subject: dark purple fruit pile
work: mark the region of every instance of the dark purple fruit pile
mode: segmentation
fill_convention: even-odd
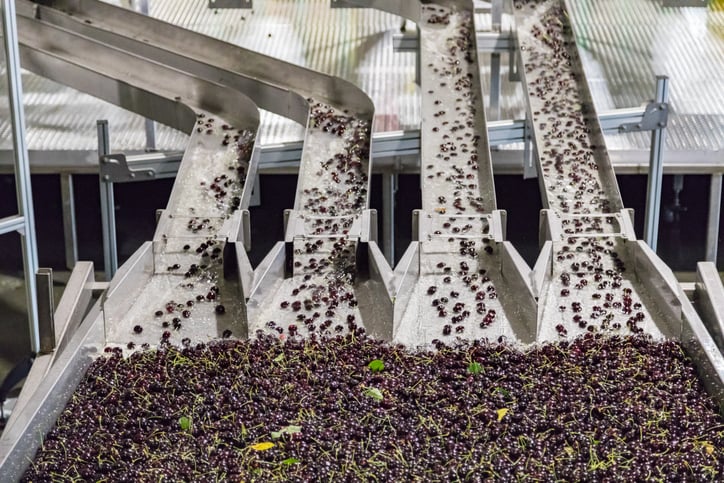
[[[416,352],[353,335],[326,340],[292,340],[282,344],[270,336],[253,341],[227,341],[190,348],[139,352],[124,360],[119,353],[97,360],[85,376],[22,481],[58,481],[62,479],[145,481],[471,481],[520,479],[527,481],[703,481],[720,479],[724,473],[724,422],[711,398],[705,394],[692,366],[677,342],[655,342],[641,336],[607,338],[591,334],[573,341],[543,346],[523,353],[509,347],[478,342],[456,347],[439,344],[435,352]]]

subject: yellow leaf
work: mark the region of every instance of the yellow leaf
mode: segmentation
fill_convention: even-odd
[[[498,422],[500,422],[505,416],[509,411],[509,409],[507,408],[497,409]]]
[[[705,450],[708,455],[712,455],[714,451],[714,446],[708,442],[704,442],[703,445],[703,446]]]
[[[566,446],[565,445],[564,450],[569,456],[572,456],[574,453],[574,449],[570,446]]]
[[[262,442],[250,446],[250,448],[256,451],[264,451],[269,449],[275,446],[275,444],[271,442]]]

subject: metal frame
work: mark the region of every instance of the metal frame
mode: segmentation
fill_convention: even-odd
[[[652,136],[649,160],[647,199],[645,212],[644,239],[655,252],[657,247],[663,174],[663,154],[665,147],[665,129],[667,124],[669,80],[667,76],[659,75],[656,79],[656,93],[655,100],[648,103],[643,113],[636,112],[636,119],[625,119],[626,110],[617,110],[622,116],[617,130],[621,133],[651,131]],[[491,117],[498,118],[500,110],[500,55],[504,52],[510,56],[511,75],[513,66],[517,66],[516,44],[513,32],[501,32],[502,0],[493,0],[491,4],[492,32],[476,32],[476,38],[479,51],[491,53],[491,75],[489,112]],[[706,259],[716,261],[721,195],[721,175],[712,175],[709,217],[707,232]],[[524,178],[536,177],[535,153],[533,139],[528,135],[529,127],[526,120],[519,125],[522,130],[522,139],[525,144],[523,168]],[[394,47],[397,52],[419,50],[419,38],[410,34],[396,34],[394,41]],[[496,139],[491,131],[491,146]],[[510,80],[521,80],[513,75]],[[601,117],[602,129],[604,121]]]
[[[635,130],[652,130],[651,148],[647,188],[647,196],[644,229],[644,239],[655,253],[657,248],[661,198],[663,171],[663,154],[665,147],[665,135],[666,119],[669,85],[669,80],[667,76],[656,76],[656,93],[655,104],[647,107],[647,114],[653,113],[653,115],[645,115],[642,123],[636,125],[634,129],[625,129],[626,133]],[[652,121],[648,122],[653,117]]]
[[[724,288],[722,281],[715,264],[711,262],[700,262],[697,264],[695,288],[693,297],[697,311],[700,315],[702,320],[715,342],[719,350],[724,353]]]
[[[25,126],[18,40],[14,0],[3,0],[1,9],[3,32],[3,44],[5,55],[9,102],[13,134],[14,166],[18,211],[18,215],[0,220],[0,234],[16,231],[20,234],[22,246],[27,309],[30,333],[31,350],[37,353],[41,350],[38,322],[37,293],[35,279],[38,263],[29,161],[25,136]]]
[[[110,279],[118,268],[115,225],[115,211],[113,201],[113,183],[130,182],[175,176],[183,153],[177,152],[140,154],[136,155],[109,154],[109,147],[105,144],[109,138],[107,121],[98,121],[99,151],[99,169],[101,196],[101,211],[103,230],[104,262],[111,270],[106,269],[106,278]],[[391,263],[395,261],[394,240],[394,200],[398,174],[402,172],[416,172],[419,168],[420,132],[416,130],[379,133],[374,133],[371,156],[374,170],[381,170],[383,178],[383,216],[382,244],[384,256]],[[258,151],[260,156],[259,167],[261,172],[277,173],[297,170],[302,155],[303,141],[294,141],[289,143],[261,146]],[[526,141],[525,120],[504,120],[487,123],[490,146],[522,143]],[[641,124],[646,116],[646,108],[631,108],[604,112],[599,118],[603,131],[611,133],[620,132],[623,126]],[[70,234],[66,231],[66,255],[77,246],[74,227]],[[524,173],[535,172],[535,166],[524,163],[525,156],[520,162]],[[74,215],[64,212],[64,220],[68,220]]]
[[[408,169],[411,164],[407,162],[406,157],[414,157],[419,150],[419,135],[406,132],[399,133],[386,133],[380,137],[375,136],[375,144],[373,144],[373,155],[377,160],[377,165],[387,172],[398,168]],[[297,161],[301,155],[302,142],[274,146],[263,150],[260,166],[274,171],[281,170],[296,170],[298,165]],[[515,39],[511,32],[479,32],[476,37],[478,51],[495,53],[510,52],[515,49]],[[520,142],[519,138],[513,134],[519,129],[522,137],[524,122],[512,121],[495,126],[491,122],[489,132],[491,144]],[[635,126],[645,124],[648,112],[638,109],[629,119],[627,110],[616,111],[621,118],[615,126],[617,130],[622,124],[631,123]],[[67,257],[69,261],[74,254],[72,250],[74,243],[72,235],[72,216],[66,213],[64,217],[66,230],[66,243],[70,247],[67,251]],[[96,14],[118,12],[111,6],[94,4],[92,8],[88,5],[78,7],[81,11],[85,9]],[[130,39],[121,41],[111,35],[112,30],[109,26],[108,32],[85,32],[98,36],[108,41],[112,38],[117,42],[130,47],[122,42],[130,42]],[[491,7],[494,19],[494,30],[498,19],[502,17],[500,1],[496,0]],[[419,43],[417,34],[408,35],[404,39],[407,48],[415,47]],[[148,18],[123,11],[124,15],[128,16],[136,22],[146,22]],[[64,206],[68,205],[71,197],[68,192],[73,187],[63,190],[64,200]],[[167,155],[161,155],[159,159],[145,159],[151,164],[163,162]],[[102,182],[102,188],[107,194],[112,191],[112,184]],[[175,59],[179,66],[189,68],[188,59],[184,60]],[[46,19],[58,15],[51,10],[43,14]],[[108,220],[112,219],[112,213],[110,209],[104,209]],[[511,54],[510,58],[514,65],[519,56]],[[149,54],[168,56],[168,52],[162,54],[153,50]],[[525,173],[529,176],[536,175],[532,169],[528,169]],[[103,231],[112,230],[111,224],[107,223]],[[86,30],[91,28],[84,24],[80,26]],[[131,163],[136,162],[128,157],[127,162]],[[109,233],[107,243],[111,243],[111,237]],[[337,6],[342,6],[342,2],[335,2]],[[111,256],[108,265],[112,267]],[[385,145],[378,148],[380,142]],[[280,96],[273,96],[276,100]],[[113,163],[112,167],[119,167]],[[172,28],[167,25],[163,28]],[[273,165],[272,158],[276,161]],[[399,157],[401,161],[395,161]],[[495,97],[492,92],[491,98]],[[228,67],[226,63],[222,64]]]
[[[113,184],[110,180],[109,176],[101,172],[99,182],[102,226],[102,234],[104,258],[104,268],[106,279],[109,282],[118,269],[116,227],[115,222],[115,209]],[[110,144],[108,120],[97,120],[98,150],[99,163],[103,166],[103,164],[108,162],[106,157],[110,152]]]

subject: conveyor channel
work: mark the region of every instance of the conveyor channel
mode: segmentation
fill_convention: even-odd
[[[421,141],[421,175],[422,209],[416,212],[417,240],[408,249],[396,269],[394,281],[394,340],[412,346],[428,344],[436,340],[475,339],[503,340],[526,343],[533,342],[535,337],[535,301],[528,276],[530,270],[512,246],[504,241],[505,213],[497,210],[475,35],[473,3],[466,1],[388,3],[363,1],[358,3],[401,15],[418,23],[420,39],[420,86],[422,102]]]
[[[139,250],[137,257],[144,262],[137,265],[132,285],[128,278],[115,280],[104,301],[104,313],[107,343],[125,344],[130,341],[138,344],[158,342],[166,328],[159,322],[155,328],[140,323],[150,318],[140,312],[158,305],[160,299],[173,301],[173,309],[162,307],[165,312],[188,316],[194,311],[199,324],[195,329],[200,337],[215,337],[232,328],[239,334],[244,302],[224,295],[229,311],[223,315],[214,313],[214,305],[208,304],[180,309],[179,305],[203,292],[205,297],[216,284],[222,283],[220,256],[209,262],[204,260],[204,251],[195,252],[200,245],[223,252],[226,238],[235,241],[239,236],[239,214],[231,215],[248,203],[250,187],[242,194],[247,176],[253,170],[249,165],[258,119],[258,109],[248,98],[235,91],[158,64],[150,63],[142,58],[24,16],[18,16],[23,64],[36,72],[83,89],[93,94],[173,125],[192,135],[166,212],[156,234],[152,249],[149,243]],[[205,281],[197,283],[192,295],[183,274],[192,264]],[[214,178],[223,178],[224,189],[215,189]],[[228,291],[232,293],[240,291],[230,279]],[[183,104],[185,100],[196,108],[196,114]],[[180,322],[169,321],[169,330],[175,324],[180,329]]]
[[[521,69],[528,96],[528,114],[537,152],[537,166],[544,207],[541,223],[541,238],[546,241],[535,269],[535,277],[540,282],[537,341],[550,341],[587,332],[621,333],[626,334],[645,332],[657,338],[669,337],[681,340],[698,359],[702,379],[720,402],[723,396],[724,366],[721,355],[670,271],[644,242],[637,241],[633,230],[632,213],[623,209],[621,198],[571,28],[566,5],[560,0],[515,0],[513,4]]]

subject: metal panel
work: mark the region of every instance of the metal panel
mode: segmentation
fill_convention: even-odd
[[[714,263],[710,262],[699,262],[697,266],[695,290],[694,298],[697,311],[720,351],[724,354],[724,287],[722,283],[721,277]]]
[[[500,271],[503,282],[506,286],[504,292],[508,294],[516,294],[515,298],[511,296],[500,298],[508,318],[519,340],[524,344],[532,343],[536,341],[537,302],[532,284],[531,270],[510,242],[501,242],[501,266]]]
[[[49,268],[39,268],[35,275],[36,279],[38,316],[38,323],[40,343],[40,353],[47,354],[54,350],[56,341],[54,315],[53,276],[53,271]]]
[[[53,359],[62,353],[67,346],[75,331],[81,323],[89,307],[92,297],[94,278],[94,267],[92,262],[79,261],[75,264],[56,309],[54,319],[55,324],[56,348]]]
[[[393,334],[393,315],[394,307],[392,299],[392,280],[393,274],[388,263],[376,242],[372,241],[362,246],[362,250],[367,249],[367,254],[369,269],[368,279],[358,284],[357,293],[361,315],[365,323],[366,330],[371,336],[386,340],[392,340]]]

